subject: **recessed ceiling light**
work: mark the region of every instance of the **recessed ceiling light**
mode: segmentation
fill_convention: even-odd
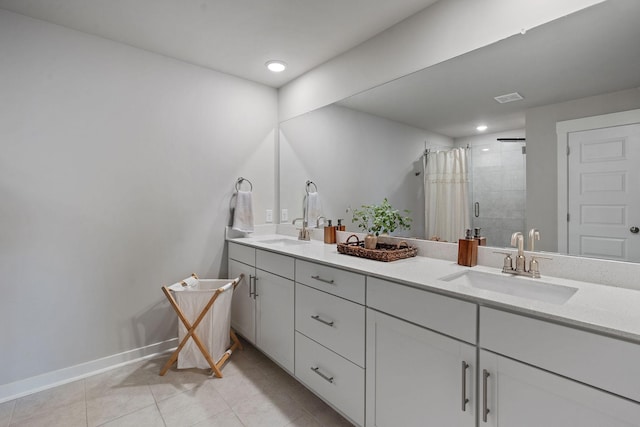
[[[488,126],[486,125],[479,125],[476,127],[477,131],[478,131],[482,132],[487,130],[488,128]]]
[[[486,152],[490,151],[490,149],[488,148],[484,148],[482,149],[481,150],[481,151]]]
[[[286,65],[287,64],[282,61],[278,60],[271,60],[265,63],[266,66],[270,71],[278,73],[283,71],[286,69]]]

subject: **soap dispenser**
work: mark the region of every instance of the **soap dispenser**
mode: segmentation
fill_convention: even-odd
[[[337,231],[344,231],[346,230],[346,226],[342,224],[343,219],[337,219]]]
[[[486,246],[486,237],[482,237],[480,233],[481,228],[477,227],[475,228],[474,229],[474,238],[478,241],[478,245],[481,246]]]
[[[336,243],[336,226],[332,226],[332,220],[328,220],[328,224],[324,228],[324,243],[330,244],[335,243]]]
[[[458,256],[458,264],[464,266],[472,267],[477,265],[478,240],[474,238],[470,229],[466,229],[466,234],[464,239],[459,239]]]

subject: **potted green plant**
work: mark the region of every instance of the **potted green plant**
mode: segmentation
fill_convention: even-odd
[[[383,201],[380,205],[362,205],[360,209],[353,210],[353,217],[352,222],[357,224],[360,229],[368,234],[365,238],[365,248],[370,249],[375,249],[377,244],[377,237],[381,234],[386,234],[391,233],[398,229],[407,230],[411,227],[412,218],[407,215],[411,212],[405,209],[402,215],[399,210],[393,208],[385,197]]]

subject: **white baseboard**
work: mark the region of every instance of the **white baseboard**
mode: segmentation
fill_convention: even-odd
[[[37,392],[75,381],[84,378],[141,360],[149,359],[176,348],[179,340],[174,338],[165,341],[138,348],[80,364],[14,382],[0,385],[0,403],[9,401]]]

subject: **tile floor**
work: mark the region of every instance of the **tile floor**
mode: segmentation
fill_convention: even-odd
[[[224,378],[210,378],[204,370],[191,369],[178,371],[174,368],[161,378],[158,372],[169,356],[136,363],[8,402],[0,404],[0,426],[92,427],[97,426],[120,427],[125,426],[140,427],[171,426],[251,427],[255,426],[274,427],[304,427],[351,426],[351,424],[252,346],[243,342],[245,350],[235,352],[222,370]]]

